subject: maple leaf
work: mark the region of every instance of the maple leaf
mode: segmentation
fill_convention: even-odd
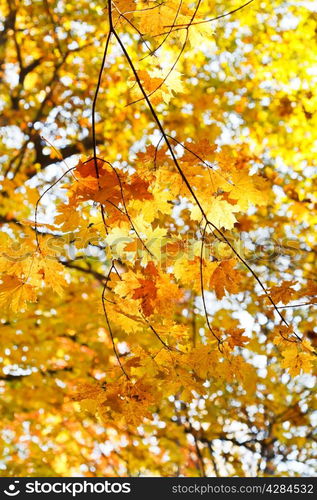
[[[174,264],[174,275],[180,282],[189,287],[192,287],[193,290],[199,293],[201,290],[200,267],[200,258],[201,257],[197,256],[193,259],[188,259],[187,255],[184,255],[176,260]],[[203,265],[203,271],[204,279],[206,283],[210,280],[214,272],[217,268],[218,264],[209,260],[204,260]],[[199,242],[199,253],[201,248],[201,242]]]
[[[73,395],[72,399],[75,401],[81,401],[85,399],[98,400],[101,396],[101,401],[104,397],[104,391],[101,386],[96,383],[97,384],[80,384],[77,388],[77,392]]]
[[[50,287],[56,292],[62,296],[64,288],[67,283],[64,277],[64,269],[63,265],[56,260],[51,257],[46,257],[42,255],[37,259],[35,261],[34,266],[31,272],[30,281],[35,272],[39,275],[44,282],[46,286]]]
[[[154,173],[158,166],[165,164],[168,160],[168,156],[166,155],[167,147],[162,147],[158,149],[151,144],[146,147],[145,151],[139,151],[136,156],[137,156],[138,173],[144,178],[145,177],[152,180],[155,178]]]
[[[146,316],[150,316],[154,312],[155,300],[157,293],[157,289],[155,284],[152,280],[146,279],[139,279],[140,286],[134,290],[132,298],[135,299],[141,299],[141,306],[143,311]]]
[[[113,2],[114,8],[112,14],[114,23],[121,21],[123,24],[125,19],[129,19],[129,20],[133,17],[133,13],[135,10],[137,6],[135,0],[116,0]]]
[[[98,410],[104,422],[110,422],[115,419],[123,421],[130,425],[136,425],[146,417],[150,417],[149,407],[153,401],[153,392],[150,387],[140,380],[135,383],[128,381],[121,384],[119,383],[108,384],[99,403]]]
[[[154,67],[150,72],[143,70],[138,70],[138,76],[144,89],[150,98],[152,103],[156,105],[163,101],[168,104],[173,95],[173,92],[180,92],[183,90],[183,86],[181,82],[181,74],[175,70],[170,74]],[[132,95],[135,100],[142,99],[143,95],[138,87],[132,86]]]
[[[226,332],[229,336],[227,340],[229,345],[232,349],[236,346],[244,347],[244,343],[245,345],[250,339],[246,336],[242,334],[246,331],[244,329],[236,328],[231,328],[226,331]]]
[[[142,179],[139,175],[135,174],[131,177],[131,183],[124,183],[123,187],[124,191],[128,195],[126,195],[128,199],[132,198],[134,200],[153,200],[153,195],[148,191],[149,186],[149,182]]]
[[[291,280],[289,281],[284,281],[279,285],[274,286],[270,288],[269,293],[274,302],[277,303],[281,302],[285,304],[286,304],[291,301],[295,297],[297,297],[297,291],[290,287],[295,286],[296,282]]]
[[[267,184],[264,179],[257,176],[251,176],[246,172],[234,172],[232,176],[232,181],[234,185],[229,191],[229,195],[231,199],[236,200],[241,210],[247,210],[250,205],[263,205],[267,204],[268,199],[267,192]]]
[[[236,260],[234,259],[230,259],[222,261],[218,264],[210,279],[210,287],[214,288],[217,298],[221,299],[225,294],[226,289],[230,293],[239,293],[239,281],[241,276],[240,272],[235,270]]]
[[[106,171],[103,169],[104,165],[104,163],[101,159],[97,159],[91,158],[86,161],[79,160],[75,170],[76,177],[80,177],[81,179],[88,178],[97,178],[97,170],[99,174],[100,175],[105,175]]]
[[[239,207],[233,205],[222,199],[218,198],[212,198],[208,204],[208,209],[207,207],[206,213],[208,220],[214,224],[218,228],[232,229],[234,225],[237,221],[233,213],[239,211]],[[201,220],[202,215],[199,206],[194,205],[191,211],[191,216],[193,220]]]
[[[157,284],[157,288],[156,307],[158,314],[162,315],[167,316],[173,315],[176,305],[180,303],[183,298],[184,294],[180,288],[174,281],[174,276],[171,274],[160,273],[156,280]]]
[[[198,141],[194,143],[190,142],[186,143],[187,151],[186,149],[182,158],[182,162],[189,163],[193,165],[197,163],[197,155],[203,157],[205,162],[206,160],[210,161],[215,158],[215,152],[217,148],[216,144],[211,143],[209,137],[204,137]]]
[[[314,360],[313,355],[307,352],[302,352],[299,347],[296,343],[281,351],[284,358],[282,362],[282,367],[287,368],[291,376],[295,376],[300,374],[303,372],[311,373],[312,369],[312,364]]]
[[[126,250],[126,246],[132,243],[135,243],[135,239],[131,233],[131,229],[128,224],[125,223],[120,225],[120,227],[115,227],[110,231],[108,233],[105,239],[106,243],[111,246],[112,255],[120,257],[124,257]]]
[[[218,199],[212,199],[207,215],[208,219],[218,228],[232,229],[234,225],[237,221],[233,213],[238,211],[236,207],[228,203],[224,200]]]
[[[287,346],[287,343],[293,334],[293,329],[292,325],[287,325],[289,326],[283,325],[278,325],[275,330],[278,332],[279,336],[275,337],[273,341],[275,345],[279,346],[282,345],[286,344]]]
[[[139,28],[143,34],[150,35],[150,36],[162,34],[166,31],[166,24],[172,23],[175,16],[175,4],[174,0],[173,0],[167,4],[158,4],[155,9],[154,13],[149,10],[145,10],[144,12],[140,12]]]
[[[79,225],[81,220],[81,216],[79,212],[70,204],[60,204],[58,208],[58,214],[55,218],[55,223],[58,225],[62,225],[62,229],[65,231],[71,231]]]
[[[252,379],[251,375],[252,371],[252,367],[246,362],[242,356],[238,355],[235,356],[228,353],[226,358],[222,362],[217,373],[226,380],[230,380],[232,381],[237,380],[245,384],[246,379],[248,378]]]
[[[207,345],[203,345],[192,349],[187,356],[187,360],[189,364],[201,379],[206,379],[209,375],[214,373],[215,365],[218,361],[218,356],[215,346]]]
[[[27,301],[34,302],[37,298],[35,290],[31,285],[27,284],[21,279],[16,276],[5,275],[1,277],[2,282],[0,285],[0,305],[6,308],[10,307],[13,312],[19,312],[25,305]]]

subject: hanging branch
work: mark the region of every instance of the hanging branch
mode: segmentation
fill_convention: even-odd
[[[210,324],[208,314],[205,298],[204,286],[203,267],[203,253],[205,241],[206,232],[208,225],[208,223],[206,223],[203,230],[201,243],[200,264],[200,283],[201,293],[206,321],[209,329],[214,338],[216,338],[218,342],[218,347],[219,349],[221,343],[221,339],[216,335]]]
[[[154,257],[152,252],[148,249],[142,238],[137,230],[133,221],[128,211],[123,190],[123,187],[121,179],[117,171],[113,165],[108,161],[103,159],[97,158],[99,159],[105,163],[109,165],[114,172],[117,178],[120,190],[122,202],[124,209],[124,213],[128,219],[133,230],[136,234],[142,245],[147,252],[153,257]],[[117,206],[116,208],[119,210]]]
[[[41,195],[37,201],[35,206],[34,225],[36,242],[37,250],[41,253],[42,253],[41,249],[38,234],[39,236],[38,225],[38,213],[39,205],[44,196],[55,186],[64,178],[67,174],[75,169],[75,167],[71,167],[73,168],[70,168],[61,176],[44,191]],[[75,180],[77,181],[76,177]]]
[[[112,261],[103,289],[101,298],[104,314],[108,328],[111,340],[114,353],[117,359],[119,365],[124,375],[125,375],[126,379],[130,381],[130,378],[125,369],[121,361],[115,344],[114,337],[111,325],[109,319],[105,303],[106,302],[105,295],[106,291],[108,287],[108,282],[109,282],[112,269],[116,269],[113,261]]]

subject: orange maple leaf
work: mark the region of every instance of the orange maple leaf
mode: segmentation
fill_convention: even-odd
[[[228,259],[230,260],[225,260],[220,263],[213,273],[210,279],[210,286],[215,289],[215,292],[218,299],[221,299],[225,294],[226,290],[231,293],[238,293],[241,274],[237,271],[233,269],[236,264],[235,259]]]

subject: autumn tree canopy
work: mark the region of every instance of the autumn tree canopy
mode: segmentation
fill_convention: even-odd
[[[0,0],[0,100],[1,186],[0,237],[1,373],[1,475],[6,476],[138,476],[249,476],[312,475],[316,439],[313,432],[317,289],[316,192],[317,97],[316,90],[317,19],[315,2],[212,0]]]

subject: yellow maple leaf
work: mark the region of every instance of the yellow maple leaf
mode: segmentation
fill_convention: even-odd
[[[0,285],[0,305],[6,308],[11,308],[13,312],[17,312],[22,309],[27,301],[35,302],[36,298],[35,288],[23,282],[23,280],[15,276],[7,275],[1,277],[2,281]]]
[[[136,8],[136,2],[133,0],[115,0],[113,3],[112,14],[113,22],[116,23],[119,21],[124,22],[126,22],[126,18],[130,20]]]
[[[209,221],[213,224],[218,228],[232,229],[234,225],[237,221],[233,213],[239,211],[239,207],[236,205],[232,205],[226,201],[222,199],[218,198],[212,198],[205,212]],[[202,214],[200,209],[198,205],[194,205],[190,210],[192,219],[198,221],[202,220]]]
[[[57,225],[61,224],[64,231],[72,231],[80,225],[81,219],[80,212],[76,211],[76,207],[69,204],[60,204],[58,208],[58,215],[54,218]]]
[[[44,256],[42,253],[40,256],[34,259],[34,263],[31,268],[30,275],[30,283],[36,285],[39,277],[43,282],[44,286],[48,286],[60,295],[62,295],[63,291],[63,287],[67,284],[63,274],[65,270],[63,265],[54,258],[50,256]]]
[[[195,256],[193,260],[188,259],[187,255],[179,257],[175,262],[174,267],[174,274],[177,279],[184,285],[191,288],[195,291],[199,293],[201,290],[200,267],[200,256]],[[204,282],[207,283],[210,281],[212,275],[217,268],[217,263],[209,260],[203,260],[203,272]],[[199,247],[201,247],[201,242],[199,242]]]
[[[236,200],[241,210],[247,210],[250,205],[263,205],[267,204],[268,199],[266,181],[258,176],[251,176],[246,172],[234,172],[232,176],[232,181],[234,185],[230,190],[228,188],[230,199]]]
[[[291,376],[295,376],[300,374],[304,372],[310,373],[312,369],[313,355],[307,352],[303,352],[298,344],[294,343],[288,347],[281,352],[284,358],[281,364],[284,368],[288,369]]]
[[[128,223],[120,224],[120,227],[115,227],[110,231],[108,233],[105,239],[106,242],[111,248],[112,255],[116,257],[121,258],[126,256],[126,246],[132,243],[135,239],[135,235],[131,235],[131,229]]]
[[[169,28],[168,26],[173,24],[175,20],[175,14],[179,8],[179,3],[174,0],[169,0],[169,2],[159,4],[153,9],[146,10],[140,11],[140,15],[139,26],[140,30],[144,35],[153,36],[168,32]],[[177,18],[178,23],[184,23],[189,22],[190,18],[191,17],[179,14]]]
[[[200,378],[206,379],[214,370],[214,366],[218,361],[219,352],[215,350],[215,346],[207,345],[201,345],[201,346],[193,348],[190,352],[186,357],[187,361]]]

